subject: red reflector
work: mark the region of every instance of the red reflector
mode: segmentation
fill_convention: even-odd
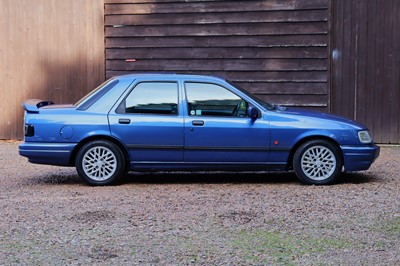
[[[127,59],[124,61],[129,62],[136,62],[136,59]]]

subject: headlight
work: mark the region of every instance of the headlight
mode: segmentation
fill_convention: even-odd
[[[359,139],[361,143],[366,144],[368,144],[372,142],[372,139],[369,133],[370,132],[366,130],[364,131],[359,131],[358,134]]]

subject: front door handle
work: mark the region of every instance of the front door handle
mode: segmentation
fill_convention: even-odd
[[[118,120],[119,124],[130,124],[131,120],[130,119],[122,118]]]
[[[204,121],[200,120],[194,120],[193,122],[192,120],[192,125],[195,126],[203,126],[204,125]]]

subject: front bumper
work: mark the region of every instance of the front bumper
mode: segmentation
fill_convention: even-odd
[[[19,145],[19,154],[22,156],[27,157],[29,162],[33,163],[63,166],[70,166],[70,161],[72,153],[77,144],[75,143],[53,143],[31,142],[25,142]]]
[[[367,170],[379,155],[380,153],[380,147],[374,144],[366,146],[341,146],[343,153],[344,163],[344,167],[346,172],[353,171],[358,171]]]

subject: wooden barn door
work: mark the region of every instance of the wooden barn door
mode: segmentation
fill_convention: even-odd
[[[332,31],[331,53],[331,112],[354,119],[368,126],[374,135],[376,142],[381,143],[400,143],[400,41],[400,0],[367,0],[363,1],[357,0],[334,0],[331,7],[332,13],[331,27]]]
[[[327,80],[328,66],[328,14],[329,0],[283,0],[279,1],[253,0],[232,1],[228,0],[211,1],[207,0],[153,0],[149,1],[137,0],[105,0],[106,77],[120,74],[144,72],[162,72],[208,74],[225,77],[237,82],[243,87],[268,101],[289,106],[301,107],[324,111],[328,110],[328,84]]]

